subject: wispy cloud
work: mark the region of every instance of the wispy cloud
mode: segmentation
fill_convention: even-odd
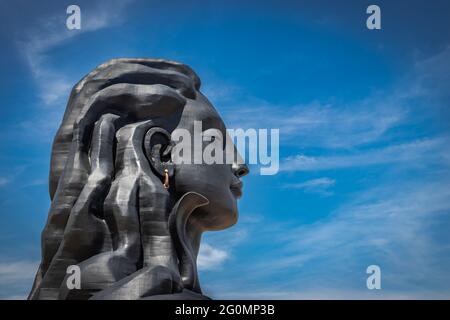
[[[7,185],[10,181],[10,179],[4,177],[0,177],[0,187],[3,186]]]
[[[81,30],[67,30],[65,22],[60,15],[46,18],[40,29],[35,29],[29,33],[24,39],[19,40],[19,46],[23,54],[35,80],[39,87],[41,92],[41,98],[45,105],[61,104],[68,95],[69,90],[74,84],[75,79],[71,79],[66,75],[51,67],[48,61],[47,52],[81,34],[102,29],[121,22],[123,15],[123,8],[132,1],[127,0],[123,1],[118,1],[98,2],[96,6],[82,6],[81,15],[82,20]]]
[[[0,299],[17,300],[21,300],[26,298],[31,288],[39,263],[38,261],[20,260],[15,260],[17,261],[0,262]]]
[[[22,295],[13,295],[7,296],[0,298],[0,299],[5,300],[25,300],[27,298],[28,294],[24,294]]]
[[[248,238],[265,248],[274,248],[248,257],[240,256],[243,271],[227,273],[225,281],[215,282],[216,298],[343,299],[353,298],[360,299],[408,299],[427,298],[446,299],[450,297],[448,268],[450,264],[450,240],[447,233],[450,216],[449,170],[450,164],[449,139],[447,131],[427,136],[411,132],[399,137],[394,129],[430,120],[430,112],[435,117],[449,115],[435,99],[449,94],[448,82],[444,81],[450,72],[450,50],[448,46],[443,52],[433,57],[419,61],[405,83],[390,92],[374,96],[348,106],[316,103],[308,106],[288,107],[272,106],[255,101],[256,111],[248,108],[248,117],[237,114],[236,121],[246,126],[239,118],[251,120],[249,126],[277,126],[298,146],[306,148],[307,153],[286,157],[279,168],[285,171],[314,171],[359,168],[370,170],[369,166],[384,165],[395,173],[388,177],[379,177],[368,190],[353,193],[350,200],[331,212],[305,213],[303,208],[298,208],[304,215],[325,217],[315,222],[302,225],[293,220],[277,225],[273,223],[257,223],[249,230]],[[383,290],[375,292],[365,289],[366,267],[370,264],[378,264],[382,268]],[[304,190],[311,187],[333,185],[329,180],[314,179],[288,185]],[[271,281],[286,274],[290,274],[287,281]],[[280,110],[289,110],[289,117],[274,113]],[[401,175],[402,169],[409,169],[413,174]],[[241,291],[238,284],[246,283],[247,290]]]
[[[303,226],[286,236],[289,257],[282,258],[273,265],[283,269],[299,265],[296,261],[302,261],[303,266],[317,258],[339,269],[339,274],[343,277],[349,277],[356,264],[378,264],[385,268],[384,279],[387,288],[394,290],[399,288],[408,289],[416,286],[433,287],[440,283],[447,283],[450,279],[444,268],[449,262],[447,257],[450,252],[448,237],[440,238],[434,237],[435,227],[448,220],[450,216],[449,189],[444,187],[448,184],[447,178],[441,181],[407,183],[390,187],[375,188],[357,195],[354,201],[339,208],[332,216],[309,227]]]
[[[0,187],[10,185],[14,182],[16,182],[17,178],[26,171],[28,165],[24,165],[16,164],[9,167],[7,173],[3,176],[0,177]]]
[[[32,128],[35,132],[28,133],[31,135],[44,136],[47,140],[49,135],[53,134],[60,119],[71,88],[78,80],[56,68],[50,56],[52,50],[85,33],[92,32],[119,24],[123,21],[123,9],[133,0],[115,1],[100,1],[93,4],[88,4],[81,6],[81,30],[67,30],[65,22],[66,15],[46,16],[39,27],[24,33],[17,41],[19,49],[24,58],[38,89],[42,107],[46,107],[45,116],[40,112],[38,119],[31,119],[20,124],[21,127]],[[34,122],[31,126],[29,121]]]
[[[228,253],[224,250],[214,247],[206,243],[201,243],[198,259],[198,266],[200,270],[207,270],[216,268],[222,265],[224,261],[229,257]]]
[[[82,29],[78,30],[68,30],[60,16],[51,17],[47,17],[46,23],[42,25],[41,29],[34,30],[29,33],[24,40],[19,40],[19,46],[22,53],[25,58],[34,79],[39,87],[41,99],[45,105],[54,105],[63,103],[63,99],[67,98],[69,90],[74,83],[68,76],[51,67],[46,53],[51,50],[72,38],[84,33],[97,30],[106,27],[113,19],[115,15],[109,6],[105,6],[106,11],[102,10],[98,10],[99,18],[95,15],[91,18],[85,18],[85,10],[82,11]]]
[[[329,150],[347,150],[375,145],[382,143],[389,143],[398,138],[398,129],[417,124],[428,120],[431,114],[435,119],[450,114],[447,109],[450,87],[448,79],[450,72],[450,45],[443,50],[433,56],[417,60],[415,66],[401,77],[392,87],[374,92],[365,98],[343,103],[332,98],[314,101],[298,105],[281,105],[247,95],[245,90],[236,87],[232,85],[218,85],[207,88],[206,94],[212,94],[212,99],[220,108],[229,126],[247,128],[279,128],[281,142],[285,145],[290,145],[303,148],[311,148]],[[447,99],[445,104],[436,100],[442,98]]]
[[[314,179],[299,183],[290,183],[283,185],[284,188],[288,188],[299,189],[304,190],[305,193],[316,193],[325,196],[329,196],[334,193],[328,189],[336,184],[336,180],[325,177],[323,178]]]
[[[220,299],[239,299],[248,300],[246,299],[265,300],[269,299],[272,300],[375,300],[379,299],[388,300],[440,299],[449,299],[449,294],[447,293],[437,292],[429,290],[424,290],[420,292],[393,291],[387,292],[369,291],[340,289],[336,288],[320,288],[313,290],[283,290],[275,291],[270,288],[262,289],[257,290],[244,290],[230,291],[220,294]]]
[[[450,217],[448,177],[442,177],[437,181],[408,181],[390,186],[384,185],[354,194],[351,201],[341,206],[326,217],[311,224],[303,225],[293,222],[277,225],[265,222],[255,224],[248,237],[265,248],[263,256],[260,251],[249,256],[241,256],[239,272],[231,272],[225,276],[226,280],[214,282],[218,298],[295,299],[345,299],[352,298],[363,299],[384,298],[388,299],[439,298],[450,298],[450,291],[447,285],[450,280],[447,269],[450,264],[450,253],[449,238],[445,231]],[[382,272],[382,291],[368,291],[365,286],[366,275],[365,270],[370,263],[380,265]],[[290,274],[284,281],[272,281],[284,274]],[[247,290],[239,292],[237,284],[245,283]]]
[[[416,61],[414,72],[416,76],[415,86],[414,87],[418,94],[424,95],[430,97],[443,97],[450,98],[450,45],[447,45],[442,51],[430,57]]]
[[[256,101],[250,101],[251,107],[241,107],[238,112],[227,112],[225,117],[232,127],[255,128],[280,128],[280,139],[285,143],[302,147],[329,148],[327,149],[351,148],[372,143],[379,139],[391,129],[400,124],[407,115],[407,110],[402,108],[401,104],[396,101],[397,98],[392,98],[392,101],[375,101],[379,98],[371,98],[353,105],[341,106],[331,103],[313,102],[305,105],[291,106],[272,105],[266,102]]]
[[[39,262],[35,261],[13,261],[9,262],[0,262],[0,285],[6,285],[15,282],[24,280],[28,281],[34,278]]]
[[[270,221],[257,221],[246,225],[248,234],[247,239],[263,249],[239,256],[239,272],[228,270],[221,280],[213,280],[217,298],[295,299],[400,298],[449,298],[450,239],[448,235],[450,216],[450,192],[448,187],[450,178],[449,128],[420,131],[416,129],[428,128],[449,114],[445,98],[450,90],[447,79],[450,72],[450,47],[444,51],[426,59],[418,60],[416,66],[395,86],[373,94],[365,99],[343,105],[332,101],[319,101],[299,106],[280,106],[252,97],[247,99],[238,91],[234,91],[235,102],[239,109],[231,107],[233,102],[217,100],[225,106],[226,117],[230,125],[238,127],[279,127],[283,146],[297,147],[304,152],[286,157],[281,163],[280,170],[295,172],[309,172],[331,170],[345,177],[347,188],[354,180],[342,170],[355,167],[370,175],[374,175],[373,167],[382,165],[385,174],[367,178],[363,189],[346,192],[342,197],[347,199],[330,210],[328,206],[307,206],[289,207],[293,212],[273,212],[277,218]],[[283,175],[283,186],[308,191],[323,188],[338,187],[333,179],[325,178],[289,183],[289,178],[298,178],[301,173]],[[365,270],[369,264],[378,264],[382,269],[382,290],[367,291],[365,284],[367,276]],[[302,214],[303,225],[295,217]],[[284,213],[288,218],[278,219]],[[240,290],[244,282],[246,290]]]
[[[422,139],[406,143],[365,150],[364,151],[358,150],[339,155],[327,155],[314,157],[314,156],[299,155],[287,157],[280,165],[280,171],[315,171],[369,166],[402,163],[411,166],[422,166],[437,163],[449,165],[450,153],[447,147],[450,140],[446,137],[437,138]]]

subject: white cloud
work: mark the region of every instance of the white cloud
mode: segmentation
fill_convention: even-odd
[[[199,269],[202,270],[207,270],[216,268],[223,264],[223,263],[229,256],[227,252],[218,248],[216,248],[206,243],[201,243],[200,249],[197,261]]]
[[[25,300],[27,299],[27,295],[25,294],[21,295],[13,295],[0,298],[0,299],[5,300]]]
[[[64,108],[54,108],[47,110],[46,109],[44,114],[41,113],[37,116],[26,119],[18,124],[16,130],[14,134],[21,136],[29,140],[32,139],[32,141],[40,140],[49,143],[51,142],[61,121],[63,116]]]
[[[8,168],[8,173],[6,176],[0,177],[0,187],[6,186],[7,185],[11,185],[12,182],[16,182],[14,181],[26,170],[27,166],[25,165],[15,165]]]
[[[10,180],[9,179],[4,177],[0,177],[0,187],[3,186],[8,185],[6,184],[10,183]]]
[[[66,16],[57,15],[53,16],[45,16],[40,25],[17,39],[18,47],[26,62],[39,92],[40,104],[44,110],[38,111],[39,115],[19,123],[16,131],[29,137],[38,138],[47,142],[52,138],[61,120],[71,89],[80,79],[73,78],[70,74],[65,73],[58,69],[49,57],[52,50],[85,33],[92,32],[122,23],[124,16],[124,8],[134,0],[112,1],[103,1],[81,6],[81,16],[82,22],[80,30],[67,30],[65,22]]]
[[[265,249],[264,255],[256,254],[241,258],[239,272],[229,271],[224,281],[214,281],[217,298],[294,299],[327,298],[338,299],[358,298],[413,299],[450,298],[448,266],[450,253],[448,227],[450,214],[449,167],[450,163],[449,138],[447,132],[427,137],[420,132],[408,130],[400,132],[393,130],[405,126],[417,128],[417,124],[445,114],[439,111],[439,104],[426,101],[449,93],[448,81],[441,81],[448,77],[450,48],[430,59],[422,60],[406,82],[390,92],[384,92],[347,106],[318,103],[302,106],[277,106],[255,100],[254,107],[229,112],[229,117],[241,127],[280,127],[280,136],[291,140],[294,145],[304,148],[308,154],[300,154],[285,158],[279,169],[286,171],[314,171],[364,167],[378,165],[387,165],[391,173],[373,178],[371,189],[349,195],[350,200],[331,212],[315,212],[314,208],[304,209],[300,203],[295,213],[312,218],[318,216],[323,218],[314,222],[301,225],[296,221],[286,221],[277,225],[273,223],[257,223],[247,237]],[[382,269],[382,290],[377,294],[365,288],[365,268],[370,264],[379,264]],[[291,185],[303,189],[311,186],[332,184],[325,180],[315,179]],[[245,284],[246,291],[240,290],[240,284]],[[406,176],[404,169],[410,170]],[[284,212],[274,212],[278,216]],[[271,279],[282,279],[275,282]]]
[[[450,215],[448,176],[443,176],[437,181],[408,181],[392,184],[386,183],[372,189],[352,195],[351,200],[323,218],[313,223],[300,225],[293,221],[276,226],[272,223],[262,222],[253,226],[249,238],[264,249],[262,256],[259,251],[254,255],[240,256],[240,270],[229,270],[222,280],[215,280],[212,288],[215,298],[270,299],[410,299],[450,298],[450,290],[447,285],[450,281],[450,276],[447,271],[450,260],[449,238],[446,232]],[[370,291],[365,288],[366,273],[365,268],[371,264],[379,264],[382,271],[382,291]],[[246,290],[240,290],[240,285],[245,285]]]
[[[437,292],[426,290],[419,292],[396,291],[382,292],[375,290],[352,290],[333,288],[316,288],[312,290],[285,290],[274,290],[270,287],[263,287],[256,290],[248,291],[244,290],[223,292],[218,291],[216,298],[219,299],[268,300],[266,299],[275,300],[375,300],[379,299],[396,300],[435,299],[448,299],[450,295],[448,292]]]
[[[7,261],[0,262],[0,299],[15,300],[22,300],[26,298],[30,290],[39,265],[39,261],[19,260]]]
[[[17,282],[24,281],[30,282],[34,279],[39,263],[38,261],[12,261],[10,262],[0,262],[0,285],[4,286],[5,285]]]
[[[377,95],[350,105],[339,105],[335,103],[327,103],[313,102],[308,104],[292,106],[275,105],[255,99],[250,99],[246,104],[252,107],[241,107],[237,110],[225,108],[225,118],[231,127],[256,128],[280,128],[280,138],[285,143],[302,147],[337,149],[341,148],[346,149],[369,144],[381,138],[393,128],[401,124],[407,116],[408,112],[396,95],[385,100]]]
[[[287,252],[291,252],[271,266],[282,269],[297,266],[299,260],[304,265],[319,258],[335,269],[341,277],[352,276],[353,266],[368,257],[372,263],[384,265],[390,270],[384,273],[384,280],[391,288],[400,287],[406,288],[413,287],[422,282],[435,283],[449,283],[450,277],[441,266],[448,264],[447,258],[450,248],[445,238],[440,239],[433,236],[434,228],[449,219],[450,211],[448,179],[440,181],[397,184],[390,187],[386,186],[373,189],[355,196],[355,200],[341,207],[329,217],[307,227],[302,226],[286,235]]]
[[[246,91],[227,84],[207,87],[206,93],[212,95],[212,100],[223,113],[228,125],[235,128],[279,128],[281,144],[305,148],[309,148],[329,150],[349,150],[361,147],[365,147],[381,143],[389,143],[399,135],[397,129],[429,121],[431,117],[441,121],[443,116],[450,116],[447,106],[450,89],[450,45],[432,57],[417,60],[415,66],[396,83],[394,87],[375,92],[363,99],[342,103],[332,97],[319,101],[313,101],[295,105],[279,105],[251,96],[246,95]],[[443,103],[436,100],[443,97],[447,97],[447,101]]]
[[[49,51],[69,40],[78,36],[81,34],[98,30],[120,23],[123,16],[123,9],[133,0],[126,0],[122,1],[108,1],[97,3],[97,7],[87,6],[81,6],[81,20],[82,22],[80,30],[67,30],[65,23],[59,15],[51,17],[45,17],[45,22],[41,23],[41,28],[37,28],[32,31],[23,39],[19,40],[19,46],[21,51],[25,58],[40,91],[40,96],[44,104],[48,106],[59,105],[64,104],[70,89],[78,79],[72,79],[67,75],[60,72],[50,66],[47,56]]]
[[[415,67],[416,80],[415,89],[419,94],[427,96],[450,96],[450,44],[445,49],[435,55],[428,58],[417,61]]]
[[[328,196],[334,194],[328,189],[336,184],[336,180],[325,177],[322,178],[314,179],[299,183],[284,184],[286,185],[282,186],[286,188],[300,189],[307,193],[315,193],[320,194],[324,196]]]
[[[213,77],[209,77],[203,81],[201,90],[204,95],[208,97],[208,98],[213,104],[218,103],[229,103],[234,101],[234,96],[242,94],[241,90],[239,87],[232,85],[225,85],[222,81],[218,80]]]
[[[399,163],[406,164],[410,166],[422,166],[433,163],[437,163],[449,165],[449,152],[447,147],[450,141],[446,136],[441,138],[423,139],[396,145],[390,145],[386,147],[369,149],[364,151],[358,150],[348,153],[340,155],[311,156],[299,155],[287,157],[280,165],[280,171],[315,171],[346,168]]]

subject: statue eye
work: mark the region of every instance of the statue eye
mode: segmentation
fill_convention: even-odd
[[[218,141],[223,141],[223,137],[221,131],[217,129],[213,128],[212,129],[208,129],[203,132],[203,140],[206,141],[212,142],[213,141],[220,140]]]

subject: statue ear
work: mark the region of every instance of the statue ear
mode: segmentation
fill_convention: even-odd
[[[170,135],[166,130],[160,127],[153,127],[148,130],[145,136],[144,143],[144,150],[153,170],[162,177],[165,175],[165,170],[169,170],[168,171],[169,176],[173,176],[174,169],[173,164],[171,160],[171,152],[173,147],[173,143]]]

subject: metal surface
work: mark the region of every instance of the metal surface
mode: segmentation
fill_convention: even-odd
[[[150,59],[113,59],[97,67],[73,88],[64,117],[53,144],[49,184],[51,203],[47,222],[42,233],[42,258],[29,299],[208,299],[201,293],[196,263],[202,232],[209,230],[221,230],[234,224],[237,219],[237,199],[241,192],[235,186],[240,186],[239,177],[248,173],[247,166],[239,164],[172,164],[170,153],[172,149],[171,134],[176,128],[193,132],[194,121],[202,121],[204,127],[218,129],[225,135],[225,125],[212,105],[200,92],[200,80],[188,66],[170,61]],[[81,288],[69,290],[67,286],[67,267],[77,264],[81,271]]]

